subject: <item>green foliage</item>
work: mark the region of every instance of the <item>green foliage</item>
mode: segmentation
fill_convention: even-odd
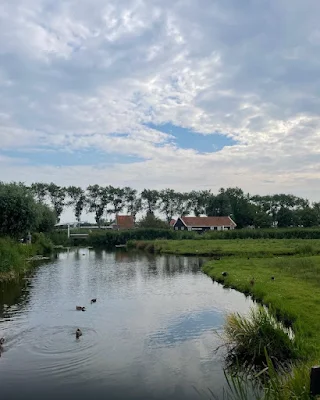
[[[0,183],[0,235],[6,235],[14,237],[18,237],[22,235],[36,227],[38,218],[37,204],[28,190],[24,185],[14,183],[10,184]]]
[[[25,253],[22,245],[11,239],[7,238],[0,238],[0,275],[4,273],[8,273],[17,270],[22,269],[25,265],[24,257],[25,259]]]
[[[51,254],[53,247],[52,243],[42,234],[35,234],[33,237],[33,245],[28,245],[22,244],[12,239],[5,237],[0,238],[0,280],[8,280],[18,276],[33,265],[26,261],[29,258],[35,255],[47,255]]]
[[[153,214],[156,211],[159,198],[159,192],[155,190],[144,189],[141,193],[141,196],[143,204],[143,208],[146,209],[149,214]]]
[[[288,334],[284,329],[263,306],[251,309],[249,317],[245,317],[237,313],[233,313],[228,316],[225,324],[223,337],[228,353],[227,358],[229,363],[233,364],[237,360],[242,366],[247,365],[256,368],[264,368],[268,365],[265,355],[265,349],[272,358],[274,365],[280,365],[296,359],[299,353],[298,346],[295,338],[290,338]]]
[[[66,192],[66,188],[58,186],[53,183],[50,183],[47,188],[48,193],[57,218],[58,223],[60,221],[60,217],[63,211],[65,204]]]
[[[100,227],[100,220],[106,215],[113,215],[126,209],[127,213],[136,216],[141,210],[145,210],[149,213],[161,212],[165,215],[168,222],[174,217],[192,214],[199,216],[205,214],[211,216],[219,216],[230,215],[237,224],[237,229],[242,229],[248,226],[253,226],[261,228],[301,226],[305,227],[320,226],[320,203],[314,203],[310,205],[308,200],[289,194],[279,194],[264,196],[245,194],[241,188],[221,188],[215,196],[210,190],[194,191],[187,193],[181,193],[169,188],[160,191],[145,189],[139,194],[136,190],[129,187],[120,188],[120,187],[92,185],[85,190],[78,187],[63,188],[54,184],[34,183],[30,186],[30,191],[38,202],[44,203],[49,198],[59,220],[65,206],[73,206],[76,220],[80,221],[81,214],[87,204],[89,211],[95,213],[95,221]],[[66,200],[67,193],[71,200]]]
[[[36,230],[40,232],[47,233],[53,231],[54,227],[56,223],[56,213],[47,206],[43,204],[39,203],[37,205],[37,210],[38,214],[37,219],[37,223],[35,227]]]
[[[87,199],[84,190],[79,187],[71,186],[66,189],[68,195],[71,199],[71,200],[68,205],[72,205],[74,209],[75,217],[78,222],[80,222],[82,213],[86,205]]]
[[[148,212],[145,217],[140,220],[137,224],[139,228],[148,229],[170,229],[170,228],[169,224],[166,223],[160,219],[154,216],[154,214]]]
[[[32,235],[32,239],[33,251],[36,253],[34,254],[48,255],[52,253],[54,248],[52,241],[42,233],[35,233]]]
[[[130,241],[142,240],[142,241],[159,239],[160,238],[179,239],[191,237],[195,234],[191,232],[177,232],[167,229],[133,229],[135,230],[111,231],[107,231],[103,233],[96,233],[94,232],[90,234],[86,243],[91,246],[98,247],[112,248],[116,245],[120,244],[124,244]]]

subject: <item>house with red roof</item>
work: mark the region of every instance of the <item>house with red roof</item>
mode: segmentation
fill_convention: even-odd
[[[116,218],[112,225],[112,228],[116,230],[125,230],[134,229],[135,227],[134,217],[131,215],[118,215],[117,213]]]
[[[232,230],[236,228],[236,223],[232,220],[230,216],[206,217],[191,217],[179,217],[175,222],[173,226],[175,230],[180,230],[197,231],[202,232],[210,230],[214,231],[227,230]]]
[[[171,219],[170,223],[170,227],[173,227],[176,221],[175,219]]]

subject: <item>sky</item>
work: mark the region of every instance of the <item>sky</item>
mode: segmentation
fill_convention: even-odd
[[[59,185],[75,185],[83,187],[93,184],[159,189],[170,187],[180,191],[211,189],[215,193],[222,187],[240,186],[245,192],[261,194],[284,192],[320,201],[320,30],[319,26],[320,4],[318,0],[96,0],[2,0],[0,6],[0,180],[30,183],[35,181],[54,182]]]

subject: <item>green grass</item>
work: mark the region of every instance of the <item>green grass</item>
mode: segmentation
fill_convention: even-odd
[[[206,240],[165,240],[143,241],[137,241],[129,244],[133,247],[143,249],[147,246],[153,244],[152,248],[155,252],[180,255],[196,255],[216,257],[228,256],[239,257],[267,257],[289,255],[307,255],[320,254],[320,239],[268,239],[264,240],[258,239],[245,239],[223,240]]]
[[[227,316],[222,337],[227,349],[227,364],[232,366],[236,363],[241,363],[242,368],[246,365],[253,367],[258,370],[267,367],[266,363],[265,350],[269,353],[275,366],[284,365],[299,357],[299,342],[295,336],[290,337],[283,327],[265,307],[251,308],[249,317],[244,317],[237,313],[232,313]]]
[[[296,257],[243,259],[231,258],[207,263],[204,267],[204,271],[215,280],[227,286],[251,295],[256,299],[272,308],[276,316],[288,326],[292,326],[294,330],[304,341],[308,348],[320,354],[320,256]],[[224,270],[229,274],[225,277],[221,275]],[[254,277],[254,285],[249,284]],[[270,280],[273,275],[275,280]]]

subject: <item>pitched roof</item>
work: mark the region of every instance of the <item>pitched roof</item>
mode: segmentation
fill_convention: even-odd
[[[116,218],[116,225],[120,228],[125,229],[129,229],[134,228],[134,220],[133,216],[129,215],[117,215]]]
[[[175,219],[171,219],[170,224],[170,226],[173,226],[175,224],[176,220]]]
[[[223,216],[219,217],[182,217],[180,218],[184,223],[187,226],[205,227],[212,226],[236,226],[235,222],[228,216]]]

